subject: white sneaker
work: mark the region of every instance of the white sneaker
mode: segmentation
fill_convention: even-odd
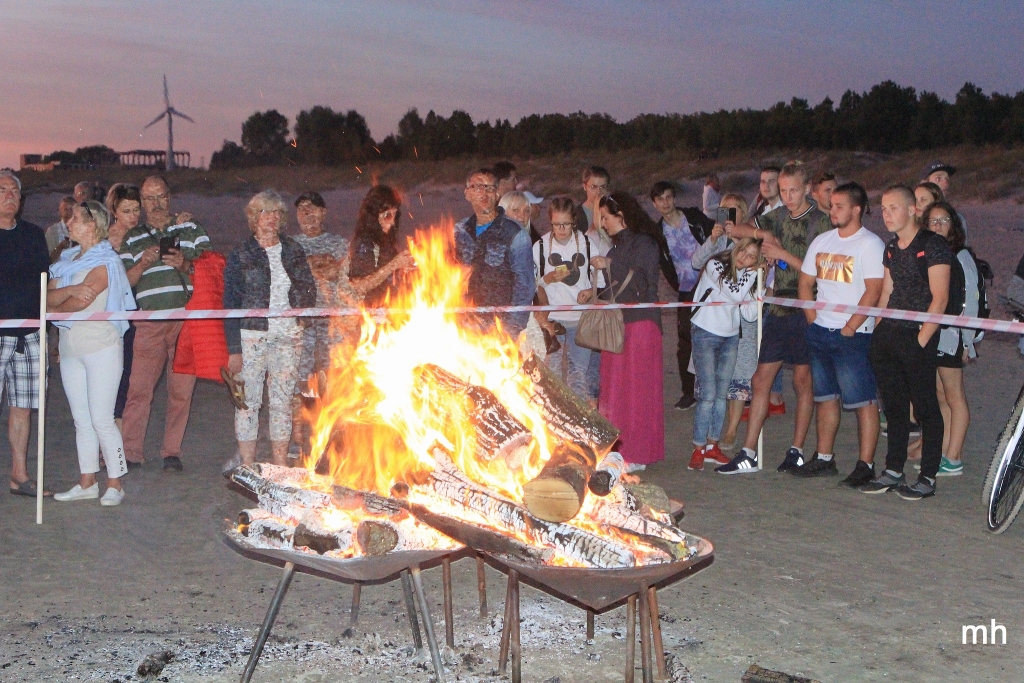
[[[54,500],[63,502],[68,501],[84,500],[89,499],[95,499],[99,497],[98,483],[94,483],[93,485],[84,489],[78,484],[66,492],[54,494]]]
[[[117,506],[123,501],[125,494],[123,490],[114,489],[113,487],[109,487],[100,500],[101,506]]]

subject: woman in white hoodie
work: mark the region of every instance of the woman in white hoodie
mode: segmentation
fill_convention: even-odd
[[[732,379],[741,327],[741,313],[749,320],[756,314],[756,305],[752,293],[757,281],[757,269],[765,267],[765,260],[761,253],[761,240],[745,238],[736,242],[730,251],[719,254],[710,260],[704,268],[695,292],[695,300],[707,304],[722,303],[726,305],[707,305],[699,307],[691,319],[694,365],[700,390],[694,421],[693,452],[688,469],[702,471],[705,458],[719,464],[730,462],[718,445],[726,411],[728,390]]]

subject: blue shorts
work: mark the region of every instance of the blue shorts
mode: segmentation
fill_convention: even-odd
[[[806,339],[806,332],[808,325],[806,318],[800,310],[792,314],[784,316],[778,316],[768,313],[763,318],[762,340],[758,363],[770,363],[781,362],[796,365],[808,365],[810,361]]]
[[[877,387],[869,357],[872,335],[868,333],[858,333],[851,337],[844,337],[839,329],[831,330],[815,324],[810,324],[806,334],[806,339],[809,350],[815,403],[841,399],[843,409],[852,410],[877,402]]]

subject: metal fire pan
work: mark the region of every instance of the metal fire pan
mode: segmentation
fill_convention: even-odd
[[[551,566],[528,562],[496,554],[487,554],[496,562],[519,572],[526,582],[543,591],[597,612],[603,611],[639,591],[641,586],[661,586],[668,585],[699,571],[710,565],[713,560],[713,546],[708,540],[687,534],[688,545],[695,545],[699,551],[690,559],[669,563],[621,569],[594,569]]]
[[[256,555],[257,559],[264,558],[271,558],[285,562],[291,562],[315,571],[350,581],[361,582],[370,582],[383,580],[411,567],[428,563],[449,555],[460,552],[461,548],[456,549],[391,552],[380,556],[368,556],[345,559],[338,559],[290,550],[259,547],[253,544],[232,527],[224,531],[226,538],[245,554]]]

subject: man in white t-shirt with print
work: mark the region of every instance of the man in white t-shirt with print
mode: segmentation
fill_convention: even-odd
[[[879,417],[876,384],[869,357],[874,318],[863,315],[826,311],[804,310],[809,326],[806,334],[817,414],[817,451],[813,458],[791,472],[796,476],[809,477],[838,475],[833,449],[842,409],[856,411],[860,452],[855,470],[841,483],[855,488],[874,478],[873,460],[879,433]],[[881,295],[884,275],[883,256],[885,246],[881,239],[862,226],[862,217],[868,202],[867,194],[861,186],[851,182],[840,186],[833,192],[829,218],[835,229],[821,234],[812,241],[803,260],[798,287],[799,299],[871,307],[876,305]]]

